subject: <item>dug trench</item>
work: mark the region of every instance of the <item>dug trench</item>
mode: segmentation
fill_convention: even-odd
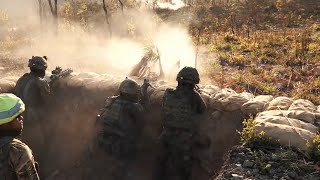
[[[38,142],[38,139],[31,138],[33,133],[37,133],[38,129],[28,126],[28,121],[25,122],[26,126],[25,133],[23,133],[22,138],[26,143],[30,142],[30,145],[34,152],[35,158],[42,159],[40,163],[40,175],[46,179],[78,179],[113,179],[113,174],[114,168],[120,163],[108,156],[105,152],[101,152],[94,144],[96,137],[97,128],[96,123],[96,117],[108,96],[116,95],[120,83],[125,77],[115,77],[111,75],[107,75],[91,73],[84,73],[80,74],[74,73],[72,76],[59,80],[52,89],[54,93],[48,106],[44,106],[39,113],[44,114],[42,121],[41,129],[42,133],[45,138],[45,147]],[[240,110],[232,111],[224,111],[214,106],[217,104],[209,93],[203,93],[202,95],[207,104],[208,108],[207,112],[198,118],[200,125],[200,132],[210,137],[211,143],[210,148],[200,149],[194,152],[196,159],[193,170],[193,179],[202,180],[207,180],[213,177],[220,169],[223,163],[225,154],[235,145],[239,143],[239,136],[236,130],[241,130],[242,126],[242,121],[245,117]],[[153,175],[157,168],[159,157],[162,151],[158,138],[161,131],[161,124],[160,113],[162,96],[166,87],[174,87],[175,83],[168,83],[164,81],[152,82],[157,89],[148,91],[152,102],[151,112],[146,113],[145,126],[143,130],[143,135],[139,144],[139,149],[136,160],[129,166],[128,171],[134,174],[132,179],[149,180],[154,179]],[[2,78],[2,92],[12,92],[13,85],[18,77]],[[43,152],[45,148],[45,153],[38,153],[39,151]],[[5,87],[5,82],[10,83]],[[201,90],[205,87],[200,85]],[[137,80],[140,84],[143,82]]]

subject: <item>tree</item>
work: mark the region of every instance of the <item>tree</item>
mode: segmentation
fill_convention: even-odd
[[[48,0],[49,5],[51,12],[53,16],[53,21],[54,27],[55,29],[54,30],[56,35],[58,32],[58,12],[57,1],[59,0],[54,0],[54,8],[51,1],[52,0]]]
[[[40,25],[41,26],[43,26],[43,11],[42,0],[38,0],[39,10]],[[40,29],[42,29],[41,27]]]
[[[108,26],[109,34],[111,38],[112,36],[112,30],[111,25],[109,21],[109,19],[108,10],[106,5],[105,0],[103,0],[102,4],[103,2],[103,9],[105,14],[106,22]]]

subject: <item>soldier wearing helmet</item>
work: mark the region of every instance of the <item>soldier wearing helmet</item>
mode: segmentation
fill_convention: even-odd
[[[178,82],[178,86],[174,89],[168,88],[164,93],[162,105],[162,124],[163,130],[160,137],[165,150],[164,156],[161,161],[161,171],[158,178],[163,179],[172,179],[187,180],[191,178],[191,169],[193,161],[192,150],[195,136],[199,122],[198,121],[197,115],[203,113],[206,109],[206,105],[200,95],[195,89],[200,80],[198,72],[195,68],[189,67],[183,67],[178,74],[176,79]]]
[[[141,132],[143,128],[143,123],[144,119],[143,114],[143,107],[138,103],[140,91],[140,87],[136,81],[127,78],[120,84],[119,91],[119,95],[110,97],[106,101],[104,112],[100,115],[102,116],[98,115],[98,120],[102,126],[101,130],[98,135],[98,145],[109,154],[117,160],[120,160],[122,163],[121,167],[117,168],[116,177],[122,179],[126,174],[126,167],[129,161],[134,158],[137,150],[137,143]]]
[[[21,134],[23,127],[23,118],[21,114],[25,111],[25,106],[21,99],[14,95],[9,93],[0,94],[0,158],[0,175],[1,179],[16,180],[16,179],[27,180],[39,180],[37,168],[37,164],[34,159],[31,149],[25,144],[16,138],[18,136]]]
[[[29,59],[28,68],[29,66],[31,72],[29,73],[24,74],[21,78],[18,79],[15,89],[15,94],[23,100],[28,107],[31,105],[34,106],[40,107],[44,105],[46,101],[50,94],[50,88],[48,82],[44,79],[46,68],[47,70],[47,58],[45,55],[44,57],[38,56],[33,56],[31,57],[33,58]]]
[[[45,126],[43,121],[45,118],[45,112],[43,109],[45,108],[51,97],[50,86],[46,79],[44,79],[46,68],[47,70],[47,57],[36,56],[32,56],[29,60],[28,66],[31,72],[23,75],[17,82],[15,90],[15,94],[23,100],[26,105],[27,109],[24,114],[25,118],[25,129],[21,139],[25,140],[34,151],[39,162],[43,164],[46,159],[45,155],[47,151],[42,147],[46,147],[45,143],[45,139],[47,136],[45,133]]]

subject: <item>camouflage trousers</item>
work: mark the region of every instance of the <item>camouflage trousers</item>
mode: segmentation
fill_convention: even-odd
[[[104,132],[100,135],[100,136],[98,140],[98,147],[102,149],[113,157],[116,161],[113,165],[112,176],[113,176],[115,180],[128,180],[126,179],[134,180],[138,178],[132,178],[132,173],[129,172],[129,167],[136,155],[136,143],[131,138],[125,137],[121,137],[115,134]]]
[[[165,180],[187,180],[191,179],[191,175],[193,162],[192,149],[192,133],[188,132],[180,131],[169,131],[164,132],[161,138],[162,143],[164,150],[164,152],[160,161],[161,167],[161,173],[158,179]]]
[[[46,162],[47,157],[47,153],[49,149],[49,145],[47,141],[48,134],[46,132],[46,127],[43,122],[43,117],[40,110],[39,110],[35,108],[29,107],[27,111],[23,114],[25,118],[24,123],[24,128],[21,137],[24,142],[32,149],[35,160],[37,161],[42,168],[41,169],[40,174],[41,178],[45,170],[44,165]]]
[[[134,142],[135,141],[130,138],[126,137],[121,137],[117,135],[109,133],[103,132],[98,141],[99,148],[100,147],[104,149],[104,150],[112,156],[118,159],[129,159],[133,158],[136,153],[136,146]]]

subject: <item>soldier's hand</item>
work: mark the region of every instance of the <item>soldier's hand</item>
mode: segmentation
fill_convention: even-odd
[[[52,74],[59,74],[62,70],[63,69],[59,66],[57,66],[52,72]]]

